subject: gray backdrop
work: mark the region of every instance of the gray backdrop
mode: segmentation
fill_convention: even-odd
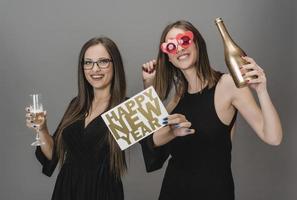
[[[246,200],[281,200],[296,200],[297,172],[295,119],[297,96],[296,91],[297,43],[296,39],[297,29],[296,1],[292,0],[187,0],[148,1],[134,0],[111,0],[107,1],[89,0],[76,2],[72,0],[25,0],[0,0],[0,11],[1,113],[0,168],[0,199],[7,200],[27,199],[33,200],[50,199],[57,173],[51,178],[42,175],[40,166],[33,155],[34,149],[29,145],[34,139],[34,133],[25,127],[24,107],[28,102],[28,94],[38,91],[43,94],[45,107],[48,111],[48,121],[51,132],[55,129],[69,101],[76,93],[76,70],[78,54],[83,43],[93,36],[107,35],[117,42],[124,59],[128,84],[128,95],[132,96],[142,89],[141,72],[140,67],[143,62],[156,57],[159,38],[165,25],[178,19],[190,20],[202,33],[207,43],[211,63],[214,68],[225,71],[222,42],[214,23],[215,17],[223,17],[229,30],[235,41],[264,68],[268,78],[268,85],[271,97],[280,114],[284,131],[284,139],[280,147],[271,147],[261,142],[242,118],[239,117],[233,149],[233,168],[237,199]],[[129,173],[124,179],[125,197],[130,200],[157,200],[164,170],[148,174],[145,172],[143,160],[139,145],[135,145],[128,151]]]

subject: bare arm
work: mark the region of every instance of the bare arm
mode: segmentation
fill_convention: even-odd
[[[259,137],[265,142],[271,145],[279,145],[282,140],[282,129],[280,120],[277,112],[270,98],[266,85],[266,78],[264,72],[254,61],[254,60],[248,57],[244,57],[250,64],[243,66],[242,71],[245,74],[244,78],[255,76],[255,74],[258,78],[250,80],[248,83],[250,87],[256,91],[259,100],[260,108],[257,104],[249,88],[248,87],[239,89],[234,86],[233,92],[234,92],[232,103],[239,111],[244,118],[250,125]]]
[[[41,149],[44,154],[47,158],[48,160],[52,160],[53,152],[54,142],[52,137],[49,133],[48,129],[44,130],[40,130],[39,134],[40,138],[41,141],[45,143],[42,146],[41,144]]]

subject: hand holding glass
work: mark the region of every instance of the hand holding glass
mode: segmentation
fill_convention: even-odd
[[[44,123],[45,117],[45,113],[43,109],[43,106],[41,100],[41,95],[39,94],[33,94],[29,96],[31,97],[30,113],[32,114],[32,120],[34,124],[34,125],[38,127]],[[45,143],[41,141],[39,135],[39,128],[35,129],[37,130],[36,137],[36,141],[35,141],[30,145],[35,146],[39,146],[44,144]]]

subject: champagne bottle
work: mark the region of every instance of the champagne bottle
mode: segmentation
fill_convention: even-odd
[[[229,71],[237,87],[240,88],[247,86],[247,82],[246,82],[248,79],[245,80],[242,75],[240,70],[240,66],[247,64],[249,63],[241,57],[246,55],[246,53],[233,41],[228,32],[226,28],[222,19],[223,18],[217,18],[216,20],[215,18],[215,23],[217,26],[220,33],[221,34],[224,45],[224,49],[225,61]]]

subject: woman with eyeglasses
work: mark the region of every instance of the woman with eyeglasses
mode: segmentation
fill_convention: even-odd
[[[121,178],[124,174],[126,170],[125,154],[122,152],[105,125],[101,116],[103,112],[117,105],[125,100],[126,92],[126,87],[125,74],[122,59],[119,51],[116,45],[111,39],[104,37],[90,39],[90,40],[84,44],[80,52],[78,66],[78,94],[70,103],[55,133],[51,136],[47,127],[46,117],[41,124],[37,124],[32,120],[30,109],[27,109],[27,126],[35,129],[39,131],[41,141],[45,144],[37,147],[36,154],[37,158],[43,167],[42,171],[46,176],[51,176],[59,162],[61,167],[52,196],[52,200],[124,200],[123,188]]]
[[[171,114],[162,123],[168,125],[151,135],[142,143],[142,147],[147,171],[153,171],[161,168],[167,159],[171,155],[162,184],[159,200],[201,199],[206,200],[216,200],[220,199],[229,200],[234,199],[234,185],[231,167],[231,160],[232,138],[234,134],[234,125],[238,111],[253,129],[259,138],[271,145],[280,145],[282,138],[282,130],[279,117],[272,103],[267,90],[265,73],[250,56],[243,58],[250,63],[241,67],[241,72],[248,82],[248,87],[238,89],[229,74],[223,74],[211,68],[207,53],[205,41],[197,29],[190,23],[186,21],[178,21],[167,26],[164,30],[160,40],[160,48],[157,59],[143,64],[143,78],[145,87],[153,85],[162,100],[167,100],[167,109]],[[259,108],[249,88],[255,90],[260,104]],[[258,78],[249,79],[254,76]]]

